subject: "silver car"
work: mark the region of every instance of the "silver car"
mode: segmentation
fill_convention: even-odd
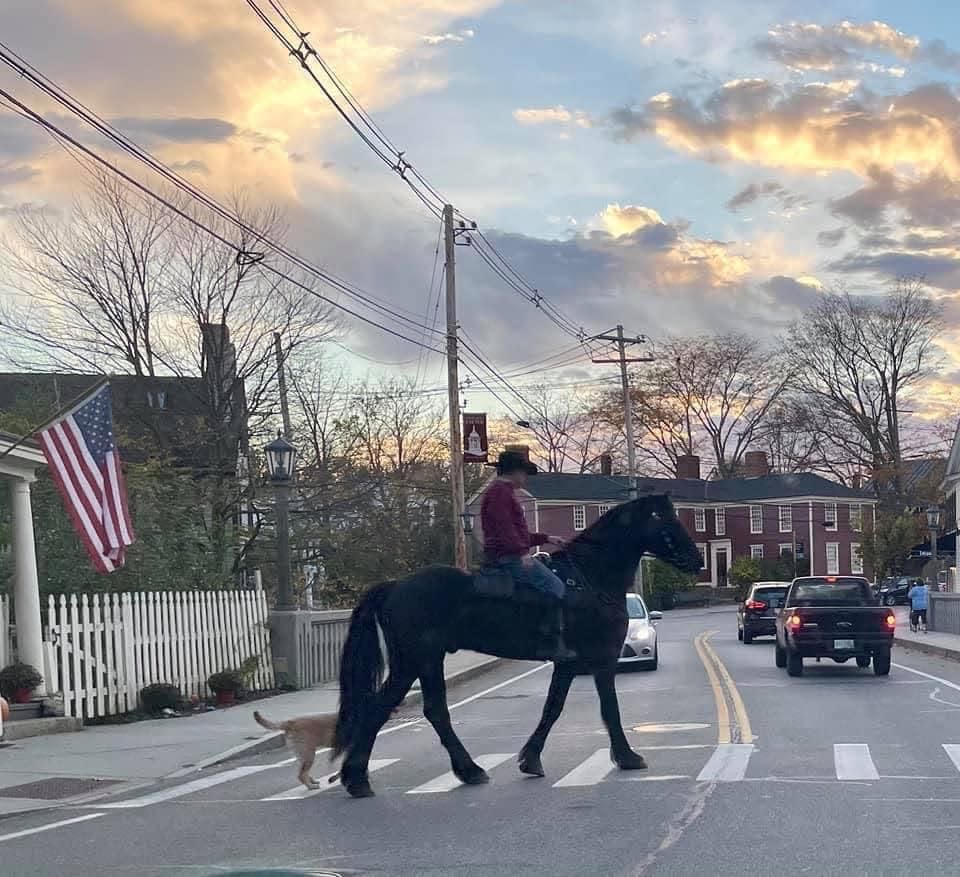
[[[625,641],[618,663],[622,667],[642,666],[652,670],[657,669],[659,659],[658,652],[656,622],[662,619],[662,613],[657,611],[649,612],[643,600],[638,594],[628,593],[626,599],[629,622]]]

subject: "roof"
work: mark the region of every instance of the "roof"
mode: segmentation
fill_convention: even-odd
[[[113,400],[114,421],[123,459],[132,462],[142,461],[158,452],[169,453],[179,465],[197,469],[206,469],[215,459],[210,432],[205,425],[208,414],[207,381],[201,377],[113,375],[109,377]],[[84,394],[102,379],[103,375],[68,373],[0,373],[0,411],[27,410],[39,412],[33,415],[39,421]],[[235,424],[237,442],[244,442],[242,412]],[[156,394],[163,394],[161,405]]]
[[[797,497],[812,497],[872,503],[876,499],[870,491],[853,489],[813,473],[797,473],[710,481],[691,479],[637,478],[639,493],[668,493],[674,501],[701,503],[740,503]],[[628,497],[629,480],[626,476],[562,473],[541,473],[528,479],[526,491],[538,501],[603,502],[620,502]]]
[[[942,457],[921,457],[903,460],[900,469],[903,492],[909,497],[933,499],[935,493],[939,490],[947,472],[947,460]],[[889,486],[880,481],[880,489],[889,489]],[[920,496],[926,494],[925,498]]]

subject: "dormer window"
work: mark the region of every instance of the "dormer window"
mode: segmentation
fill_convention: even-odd
[[[165,391],[157,390],[152,390],[147,392],[147,402],[149,407],[155,409],[162,410],[166,408],[167,395]]]

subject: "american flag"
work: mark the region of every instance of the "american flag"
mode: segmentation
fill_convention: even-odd
[[[124,565],[125,550],[135,539],[128,511],[126,489],[112,425],[112,398],[110,386],[106,384],[87,400],[39,433],[38,438],[56,484],[76,529],[98,571],[106,574]]]

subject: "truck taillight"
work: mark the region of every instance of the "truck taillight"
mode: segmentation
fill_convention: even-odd
[[[802,625],[802,621],[799,615],[794,614],[789,618],[787,623],[789,628],[794,632],[800,629]]]
[[[751,599],[751,600],[746,601],[745,606],[747,609],[759,611],[767,608],[767,603],[760,601]]]
[[[887,627],[891,629],[895,628],[896,624],[896,620],[895,615],[889,614],[886,618],[886,623]]]

